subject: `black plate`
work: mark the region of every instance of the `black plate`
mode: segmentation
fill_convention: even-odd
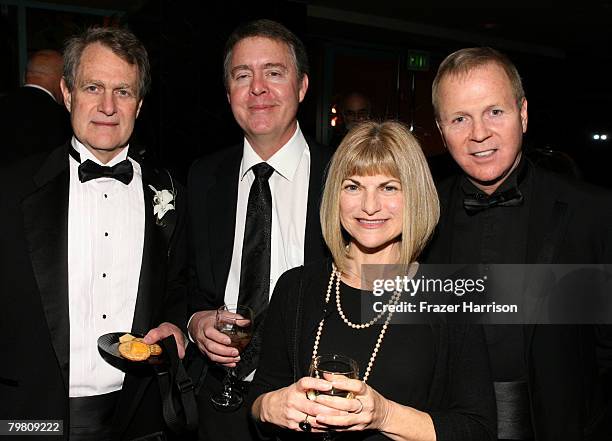
[[[115,332],[100,336],[97,342],[99,352],[104,360],[114,367],[125,372],[137,370],[148,369],[155,366],[166,365],[168,362],[164,351],[160,356],[150,356],[147,360],[141,361],[133,361],[123,358],[118,351],[119,338],[129,332]],[[129,333],[135,337],[143,337],[143,335],[139,334]]]

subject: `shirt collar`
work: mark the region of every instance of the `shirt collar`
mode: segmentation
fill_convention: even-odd
[[[91,153],[77,138],[73,136],[71,143],[74,148],[79,154],[82,163],[88,159],[98,164],[103,166],[107,166],[111,167],[120,162],[127,159],[128,151],[128,146],[124,147],[115,157],[108,162],[109,163],[104,164]]]
[[[300,128],[299,123],[297,123],[295,132],[288,142],[284,145],[271,157],[266,162],[273,167],[276,172],[289,181],[293,181],[296,172],[299,166],[304,150],[308,147]],[[255,165],[263,161],[252,147],[246,138],[244,139],[243,156],[240,175],[242,180],[248,171]]]
[[[35,84],[31,84],[27,83],[28,84],[24,84],[24,87],[29,87],[38,89],[48,94],[53,100],[53,101],[57,103],[56,99],[55,98],[51,92],[43,87],[40,86]]]

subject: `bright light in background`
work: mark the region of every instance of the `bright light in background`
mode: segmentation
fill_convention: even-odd
[[[337,113],[336,104],[332,104],[331,109],[331,114],[330,123],[331,127],[336,127],[338,124],[338,118],[339,118]]]
[[[594,133],[596,134],[592,134],[592,139],[596,141],[607,141],[609,135],[600,133]]]

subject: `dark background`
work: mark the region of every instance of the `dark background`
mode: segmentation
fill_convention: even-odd
[[[530,152],[552,149],[572,157],[586,180],[611,187],[612,131],[612,2],[601,0],[562,8],[553,2],[513,2],[511,6],[494,8],[463,2],[454,7],[430,0],[419,8],[419,2],[340,0],[220,2],[200,3],[159,0],[119,1],[111,0],[37,2],[0,1],[0,95],[19,85],[27,53],[44,48],[61,48],[65,38],[92,24],[128,24],[148,48],[153,68],[153,89],[145,101],[131,143],[147,147],[147,154],[173,169],[183,180],[191,162],[200,156],[241,140],[241,133],[231,114],[222,82],[222,47],[227,36],[240,23],[257,18],[269,18],[282,22],[306,42],[311,62],[310,87],[299,116],[302,131],[327,144],[342,124],[331,127],[332,109],[344,92],[359,90],[371,95],[375,117],[399,119],[412,126],[438,176],[448,171],[443,145],[433,122],[429,90],[438,65],[447,54],[462,47],[488,45],[507,53],[521,72],[529,103],[529,127],[526,143]],[[408,59],[416,53],[422,55],[427,65],[424,70],[409,70]],[[608,134],[607,141],[593,140],[593,134]]]

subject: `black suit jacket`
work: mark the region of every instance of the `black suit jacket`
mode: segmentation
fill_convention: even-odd
[[[47,152],[64,143],[71,137],[70,115],[64,106],[56,103],[45,91],[32,87],[21,87],[0,99],[0,132],[2,136],[2,156],[0,160],[0,165],[4,165],[21,158],[37,153]]]
[[[242,159],[243,143],[202,158],[192,165],[188,178],[189,210],[189,248],[190,312],[215,309],[224,304],[225,289],[231,263],[233,249],[240,165]],[[214,441],[242,440],[255,439],[248,427],[248,410],[243,406],[236,412],[223,414],[212,407],[209,402],[210,394],[217,392],[218,379],[207,370],[211,363],[191,344],[194,360],[190,372],[197,384],[200,419],[199,438]],[[319,203],[323,185],[324,172],[332,151],[307,139],[311,158],[304,246],[304,258],[306,263],[317,260],[327,253],[322,236],[319,218]]]
[[[608,326],[540,325],[527,325],[525,329],[525,352],[532,419],[537,441],[602,439],[612,439],[611,410],[603,394],[603,384],[612,366],[612,335]],[[531,194],[525,196],[529,204],[527,255],[524,263],[594,264],[612,262],[612,198],[607,191],[582,183],[570,181],[556,174],[536,168],[528,162],[534,180]],[[453,214],[463,199],[460,184],[461,176],[453,176],[438,186],[441,205],[441,219],[434,237],[425,254],[426,263],[474,263],[470,262],[450,262],[453,234]]]
[[[188,177],[189,211],[190,312],[203,310],[215,309],[224,304],[224,294],[231,263],[235,230],[239,172],[242,158],[243,145],[239,144],[198,160],[192,166]],[[325,256],[327,252],[322,236],[319,218],[319,206],[324,180],[324,171],[332,153],[328,148],[308,140],[311,159],[304,247],[304,259],[306,264]]]
[[[68,434],[69,338],[68,269],[68,214],[69,188],[68,145],[64,145],[45,155],[38,155],[16,163],[0,173],[0,203],[3,208],[0,218],[2,241],[0,248],[0,279],[3,285],[0,300],[0,326],[2,363],[0,369],[0,419],[60,419],[64,421],[64,433]],[[142,165],[146,217],[143,254],[137,298],[131,332],[144,333],[166,320],[183,326],[186,319],[184,196],[181,189],[176,189],[176,210],[168,212],[164,218],[167,224],[165,228],[156,225],[152,207],[152,192],[148,187],[149,183],[159,190],[172,188],[168,175],[164,172]],[[162,429],[163,423],[158,387],[152,375],[139,376],[126,374],[114,424],[118,439],[129,439]]]

